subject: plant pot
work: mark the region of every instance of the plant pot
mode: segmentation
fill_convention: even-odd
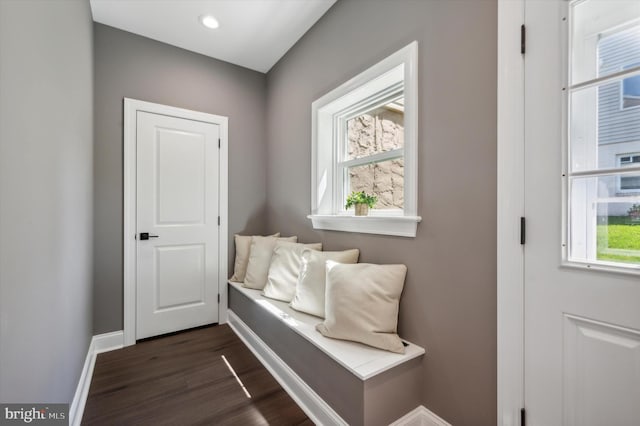
[[[367,204],[360,203],[356,203],[358,204],[355,204],[355,215],[358,216],[367,216],[368,214],[369,208]]]

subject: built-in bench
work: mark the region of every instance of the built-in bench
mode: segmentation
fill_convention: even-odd
[[[386,425],[420,405],[421,381],[421,363],[425,349],[406,341],[405,354],[397,354],[373,348],[362,344],[327,338],[315,330],[315,326],[323,320],[291,309],[288,304],[263,297],[258,290],[247,289],[236,283],[229,282],[229,324],[297,402],[317,424],[328,425],[348,424],[353,425]]]

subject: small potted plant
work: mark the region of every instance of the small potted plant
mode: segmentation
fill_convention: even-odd
[[[633,204],[631,208],[628,209],[628,215],[631,219],[631,220],[635,222],[640,220],[640,204]]]
[[[355,216],[364,216],[368,215],[369,208],[373,208],[377,201],[377,197],[374,195],[369,195],[362,191],[358,192],[354,191],[347,198],[345,208],[348,209],[354,206],[355,208]]]

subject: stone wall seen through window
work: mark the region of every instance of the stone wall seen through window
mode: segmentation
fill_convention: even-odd
[[[352,119],[347,122],[348,143],[347,152],[347,160],[366,157],[371,155],[394,150],[403,147],[404,137],[404,115],[397,101],[368,112]],[[379,199],[374,209],[404,209],[404,165],[403,156],[397,158],[376,163],[351,167],[348,172],[350,191],[364,191],[370,194],[375,194]]]

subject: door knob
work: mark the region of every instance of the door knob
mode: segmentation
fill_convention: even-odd
[[[139,234],[140,236],[139,240],[147,240],[150,238],[157,238],[160,236],[156,235],[152,235],[146,232],[144,232]]]

